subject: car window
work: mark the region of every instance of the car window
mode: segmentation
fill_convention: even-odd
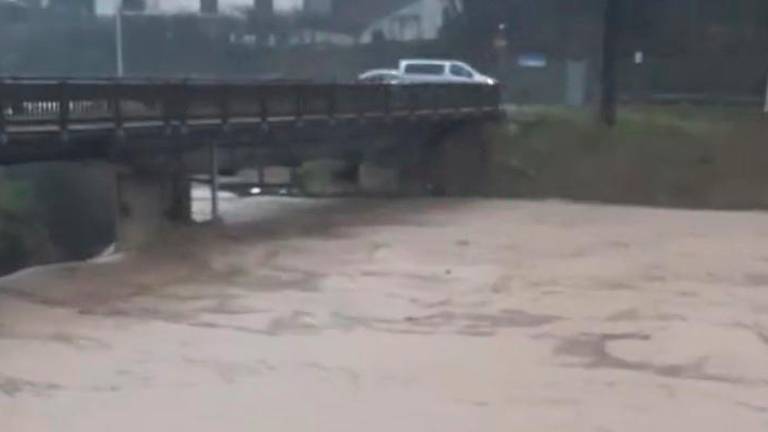
[[[405,69],[405,73],[409,74],[430,75],[443,75],[445,71],[445,66],[441,64],[429,63],[412,63],[406,65]]]
[[[456,77],[467,78],[473,78],[474,74],[470,70],[463,66],[458,64],[452,64],[450,68],[450,74]]]

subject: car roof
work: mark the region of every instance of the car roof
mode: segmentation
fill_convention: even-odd
[[[375,70],[370,70],[365,72],[360,75],[362,77],[377,75],[389,74],[394,75],[399,75],[399,71],[394,69],[373,69]]]
[[[398,70],[394,69],[373,69],[365,72],[364,73],[364,74],[383,73],[398,73]]]
[[[458,63],[464,63],[458,60],[440,59],[403,59],[399,62],[403,64],[410,63],[435,64]]]

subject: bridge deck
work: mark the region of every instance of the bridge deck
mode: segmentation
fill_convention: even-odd
[[[30,79],[0,80],[0,144],[7,144],[28,134],[57,133],[68,139],[80,131],[107,131],[111,133],[131,129],[161,126],[169,127],[218,126],[258,123],[291,122],[399,117],[434,116],[468,116],[499,110],[499,87],[478,85],[409,85],[403,86],[347,84],[278,84],[175,81],[171,82],[74,80],[55,81]]]

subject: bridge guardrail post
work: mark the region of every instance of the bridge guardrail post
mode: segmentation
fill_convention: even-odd
[[[163,124],[164,132],[166,136],[171,136],[173,132],[172,107],[171,103],[172,93],[169,88],[165,88],[160,94],[161,100],[160,100],[162,115],[162,120]]]
[[[441,116],[440,107],[441,97],[440,99],[441,93],[441,87],[437,85],[433,85],[431,88],[431,92],[433,119],[438,120]]]
[[[0,146],[6,145],[9,141],[7,131],[7,111],[10,106],[8,102],[7,87],[5,80],[0,80]]]
[[[211,202],[210,201],[211,209],[211,220],[213,223],[220,221],[219,200],[220,181],[219,178],[219,151],[217,139],[211,139],[209,146],[209,167]]]
[[[178,113],[177,111],[179,130],[184,137],[189,134],[189,122],[188,120],[191,101],[191,94],[188,80],[184,79],[179,86],[178,103]]]
[[[357,120],[360,124],[364,124],[366,120],[366,107],[365,102],[367,102],[365,97],[356,97],[355,105],[356,109]],[[355,97],[354,93],[346,92],[348,98],[350,93]],[[357,88],[362,89],[362,86]],[[350,87],[353,89],[356,87]]]
[[[418,88],[414,86],[408,86],[408,113],[409,119],[414,120],[416,116],[417,100],[417,95],[416,91]]]
[[[228,134],[231,126],[230,122],[231,118],[231,88],[227,85],[221,87],[219,98],[219,109],[220,113],[221,129],[223,134]]]
[[[331,124],[334,125],[336,124],[337,110],[337,96],[338,92],[337,89],[338,85],[334,83],[328,87],[327,98],[327,103],[328,117]]]
[[[482,114],[484,110],[485,100],[485,93],[484,88],[476,88],[474,92],[473,99],[472,97],[473,103],[474,113],[478,116]]]
[[[125,139],[124,122],[121,97],[121,83],[119,80],[115,80],[112,84],[110,94],[110,99],[111,111],[116,137],[121,144]]]
[[[494,109],[497,113],[502,110],[503,94],[503,89],[501,84],[496,84],[494,87]]]
[[[61,139],[64,142],[68,141],[68,133],[70,118],[70,101],[67,92],[67,81],[60,81],[58,84],[58,95],[59,127]]]
[[[261,125],[262,129],[266,131],[270,128],[269,121],[269,115],[270,117],[267,95],[262,88],[258,93],[258,101],[260,109]]]
[[[187,103],[185,99],[187,97],[186,84],[176,82],[174,83],[168,83],[166,88],[161,91],[161,95],[162,117],[166,135],[172,135],[177,132],[186,133],[186,120]]]
[[[295,92],[296,90],[295,99],[295,122],[298,127],[302,127],[304,122],[303,120],[304,114],[305,94],[303,85],[300,84],[295,86]]]
[[[383,88],[384,98],[384,113],[385,119],[388,123],[392,121],[392,86],[385,83]]]
[[[462,117],[462,110],[464,101],[472,101],[471,94],[471,88],[461,88],[454,91],[451,99],[453,104],[454,104],[453,108],[454,114],[458,117]]]

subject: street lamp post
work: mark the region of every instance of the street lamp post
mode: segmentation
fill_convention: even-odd
[[[507,65],[507,52],[509,44],[507,29],[507,23],[500,23],[497,28],[496,34],[493,41],[493,45],[497,55],[499,79],[501,77]]]
[[[768,75],[766,78],[766,88],[764,104],[764,112],[767,113],[768,113]]]
[[[116,74],[118,78],[124,77],[125,70],[124,69],[123,34],[123,4],[121,0],[115,14],[115,38],[116,44],[115,48],[116,58]]]

